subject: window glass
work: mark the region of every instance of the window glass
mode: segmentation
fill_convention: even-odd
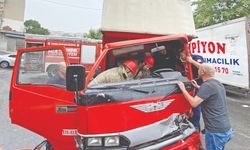
[[[81,63],[84,64],[91,64],[95,63],[96,50],[96,46],[92,46],[82,45],[81,50],[82,48],[81,55]]]
[[[66,64],[61,50],[55,49],[56,50],[37,51],[29,52],[25,52],[21,54],[21,60],[19,68],[18,80],[18,84],[25,84],[44,85],[52,85],[57,86],[64,87],[66,83],[65,79],[66,73]]]

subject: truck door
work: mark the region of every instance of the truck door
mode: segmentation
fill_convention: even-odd
[[[65,85],[65,81],[63,77],[63,67],[66,72],[66,66],[68,63],[68,59],[64,47],[56,46],[48,46],[46,47],[40,47],[23,49],[19,49],[12,77],[10,88],[10,100],[9,111],[12,124],[13,123],[19,125],[36,133],[48,139],[55,149],[73,149],[66,146],[67,145],[72,145],[74,142],[73,136],[75,132],[75,126],[74,122],[76,107],[74,102],[73,93],[67,91]],[[58,64],[58,74],[51,79],[42,68],[52,60]],[[27,63],[31,69],[26,69]],[[62,148],[59,143],[64,143]]]

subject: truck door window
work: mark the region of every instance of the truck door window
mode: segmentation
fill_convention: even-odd
[[[81,52],[81,64],[91,64],[95,63],[96,51],[96,46],[92,46],[82,45]]]
[[[65,87],[65,78],[66,66],[64,58],[62,54],[62,50],[55,49],[53,50],[38,51],[32,52],[25,52],[21,54],[21,58],[19,67],[18,80],[17,79],[18,84],[23,84],[42,85],[52,85],[61,87]],[[55,70],[53,75],[49,74],[47,68],[51,66],[52,65],[53,65]]]

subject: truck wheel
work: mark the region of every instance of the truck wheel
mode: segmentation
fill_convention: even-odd
[[[54,76],[55,76],[56,72],[56,66],[54,65],[50,65],[47,69],[47,73],[50,78]]]
[[[9,63],[6,61],[2,61],[0,64],[1,68],[8,68],[9,67]]]
[[[54,150],[53,146],[52,146],[48,140],[45,140],[42,142],[33,149],[35,150]]]

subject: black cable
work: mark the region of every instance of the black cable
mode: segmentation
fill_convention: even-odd
[[[64,3],[57,2],[48,0],[41,0],[42,2],[46,2],[55,4],[68,7],[79,8],[83,9],[92,10],[99,11],[103,9],[93,8],[85,7],[73,5]]]

